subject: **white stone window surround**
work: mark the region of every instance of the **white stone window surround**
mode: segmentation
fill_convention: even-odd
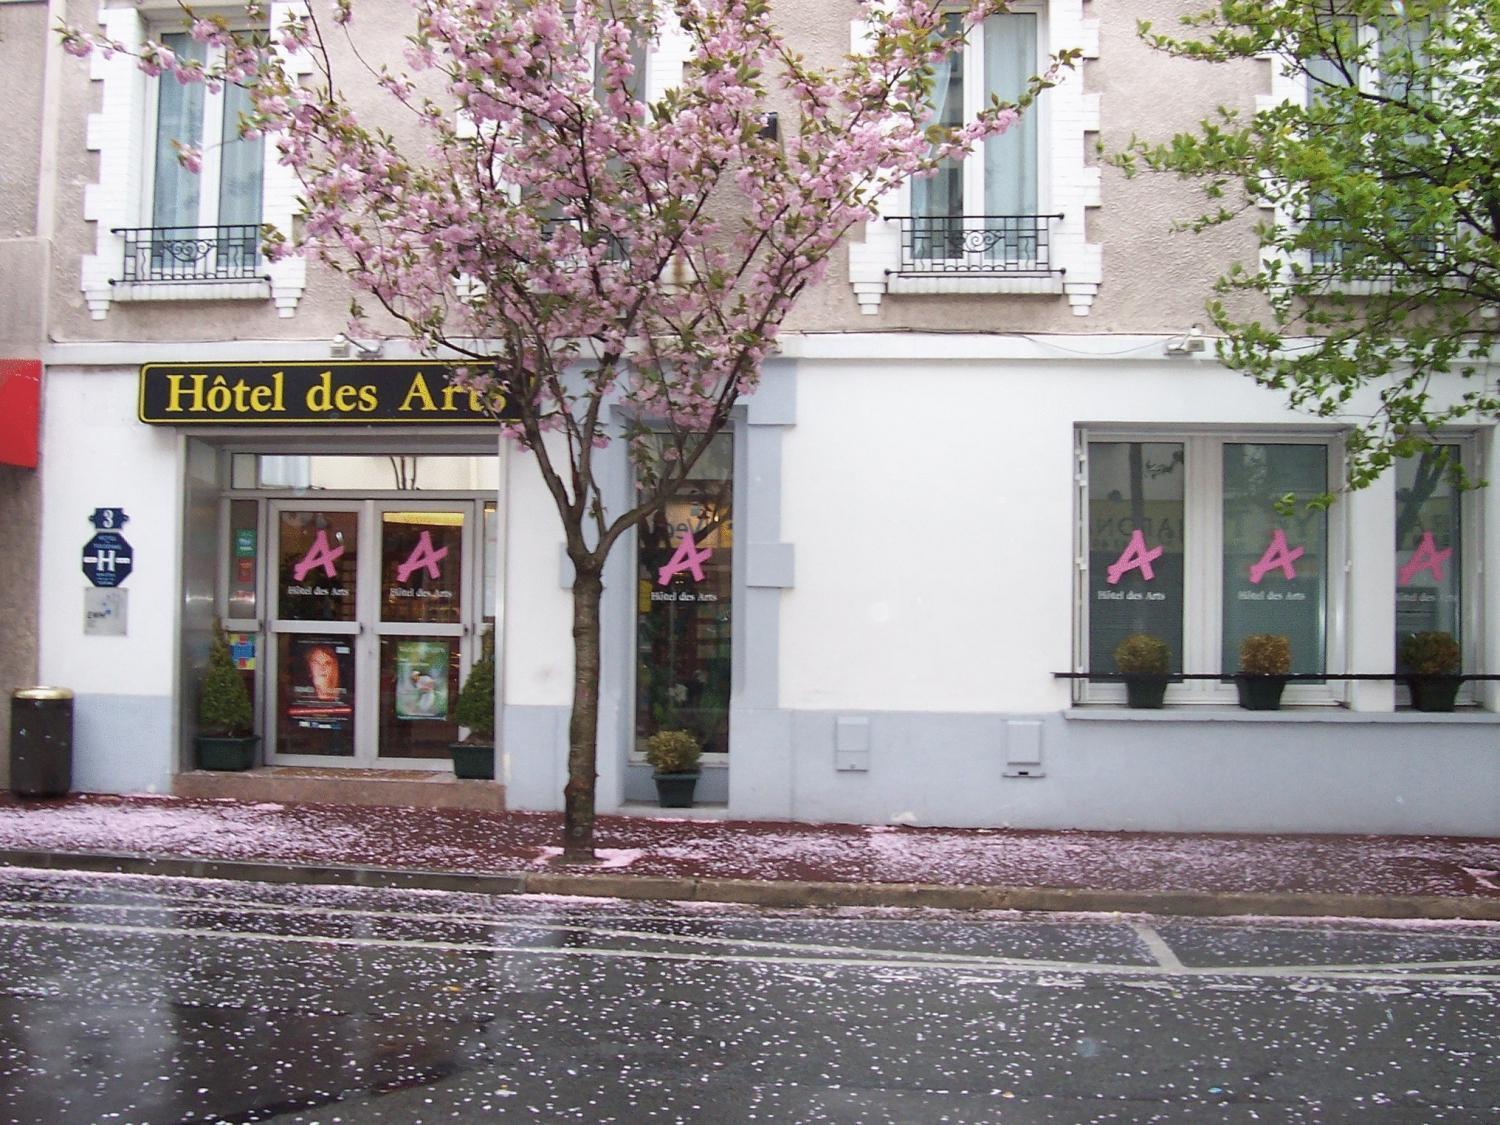
[[[1086,134],[1099,129],[1099,95],[1084,92],[1081,69],[1066,73],[1059,85],[1045,92],[1030,112],[1038,114],[1038,213],[1064,215],[1051,224],[1051,266],[1056,272],[1048,276],[987,276],[980,274],[902,276],[900,223],[887,217],[864,224],[864,239],[849,244],[850,282],[863,315],[878,315],[884,294],[1065,294],[1075,315],[1087,316],[1102,279],[1102,246],[1086,242],[1085,210],[1100,206],[1100,170],[1087,164]],[[1020,4],[1011,10],[1039,13],[1039,56],[1044,58],[1065,49],[1080,48],[1084,59],[1098,58],[1099,21],[1083,17],[1083,0],[1048,0],[1042,4]],[[881,216],[911,214],[911,192],[905,184],[881,199]],[[866,32],[863,24],[854,24],[853,48],[859,50]]]
[[[266,281],[120,283],[124,257],[124,239],[115,229],[149,226],[149,184],[154,146],[155,79],[141,71],[134,57],[122,53],[106,60],[98,50],[90,57],[90,77],[102,87],[99,110],[87,118],[86,147],[99,155],[99,179],[85,188],[84,219],[95,224],[95,250],[81,259],[81,286],[93,320],[106,319],[111,303],[139,301],[274,300],[280,317],[293,316],[306,286],[306,261],[299,254],[265,264]],[[150,35],[179,30],[183,11],[173,2],[146,0],[136,7],[101,7],[98,18],[106,36],[135,51]],[[298,183],[292,170],[280,164],[274,139],[267,139],[263,175],[262,221],[290,235],[297,210]],[[305,12],[305,4],[298,0],[270,5],[270,26],[279,26],[289,14]]]

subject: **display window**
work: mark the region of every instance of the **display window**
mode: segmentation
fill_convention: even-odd
[[[636,747],[658,730],[686,729],[697,737],[705,754],[728,754],[733,604],[733,438],[728,433],[716,436],[674,498],[650,513],[637,531],[637,568],[635,718]],[[665,437],[659,439],[655,455],[665,458],[668,448]]]
[[[1324,439],[1267,439],[1254,435],[1088,435],[1079,443],[1082,461],[1080,635],[1084,669],[1095,674],[1116,673],[1115,649],[1127,637],[1141,633],[1162,640],[1170,650],[1169,673],[1229,677],[1238,670],[1240,643],[1253,634],[1280,634],[1290,642],[1293,673],[1312,676],[1342,670],[1331,637],[1337,568],[1331,566],[1332,546],[1342,532],[1340,511],[1311,503],[1328,491],[1335,470],[1336,444]],[[1179,679],[1169,687],[1167,702],[1230,703],[1235,697],[1232,685],[1221,679]],[[1287,702],[1331,702],[1341,686],[1303,680],[1288,687]],[[1125,697],[1122,685],[1097,678],[1080,686],[1081,700],[1116,703]]]

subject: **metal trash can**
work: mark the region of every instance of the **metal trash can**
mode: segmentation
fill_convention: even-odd
[[[72,787],[73,692],[64,688],[32,687],[13,691],[11,705],[10,784],[12,792],[23,797],[64,796]]]

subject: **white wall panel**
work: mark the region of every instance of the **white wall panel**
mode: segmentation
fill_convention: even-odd
[[[178,529],[180,498],[177,433],[169,429],[143,426],[136,421],[136,370],[128,369],[79,371],[54,367],[46,372],[43,432],[43,526],[40,583],[41,619],[39,670],[42,680],[83,693],[171,696],[175,687],[173,669],[179,587]],[[84,636],[84,591],[90,585],[80,566],[83,549],[95,530],[88,517],[99,507],[122,507],[130,519],[121,532],[133,550],[133,570],[120,587],[128,592],[128,633],[124,636]]]

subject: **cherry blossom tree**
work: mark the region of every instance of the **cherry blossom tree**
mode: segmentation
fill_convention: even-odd
[[[558,513],[572,572],[574,680],[565,807],[564,859],[592,859],[600,657],[600,610],[605,562],[619,539],[673,497],[742,397],[752,392],[790,307],[824,273],[830,255],[853,226],[874,217],[882,194],[1008,128],[1078,54],[1060,54],[1014,105],[994,100],[961,128],[936,125],[928,108],[934,69],[974,23],[1005,8],[998,0],[977,0],[960,23],[931,0],[861,0],[856,12],[865,32],[859,49],[825,65],[808,61],[778,31],[768,0],[415,0],[415,24],[399,68],[360,53],[353,0],[337,0],[331,12],[306,11],[262,32],[244,33],[217,17],[190,17],[193,37],[222,48],[222,66],[207,69],[154,42],[137,53],[140,67],[189,81],[241,83],[252,92],[255,110],[243,129],[271,136],[302,184],[304,220],[298,231],[266,231],[268,253],[309,252],[345,275],[355,294],[351,332],[375,332],[365,308],[384,310],[428,355],[459,361],[455,377],[492,407],[508,438],[530,452]],[[391,132],[365,124],[370,106],[343,92],[332,69],[347,47],[402,120]],[[683,46],[682,80],[652,99],[645,96],[642,46],[668,36]],[[600,486],[600,459],[611,442],[625,442],[639,486],[628,508],[612,511]],[[62,28],[64,43],[75,54],[125,49],[80,29]]]

